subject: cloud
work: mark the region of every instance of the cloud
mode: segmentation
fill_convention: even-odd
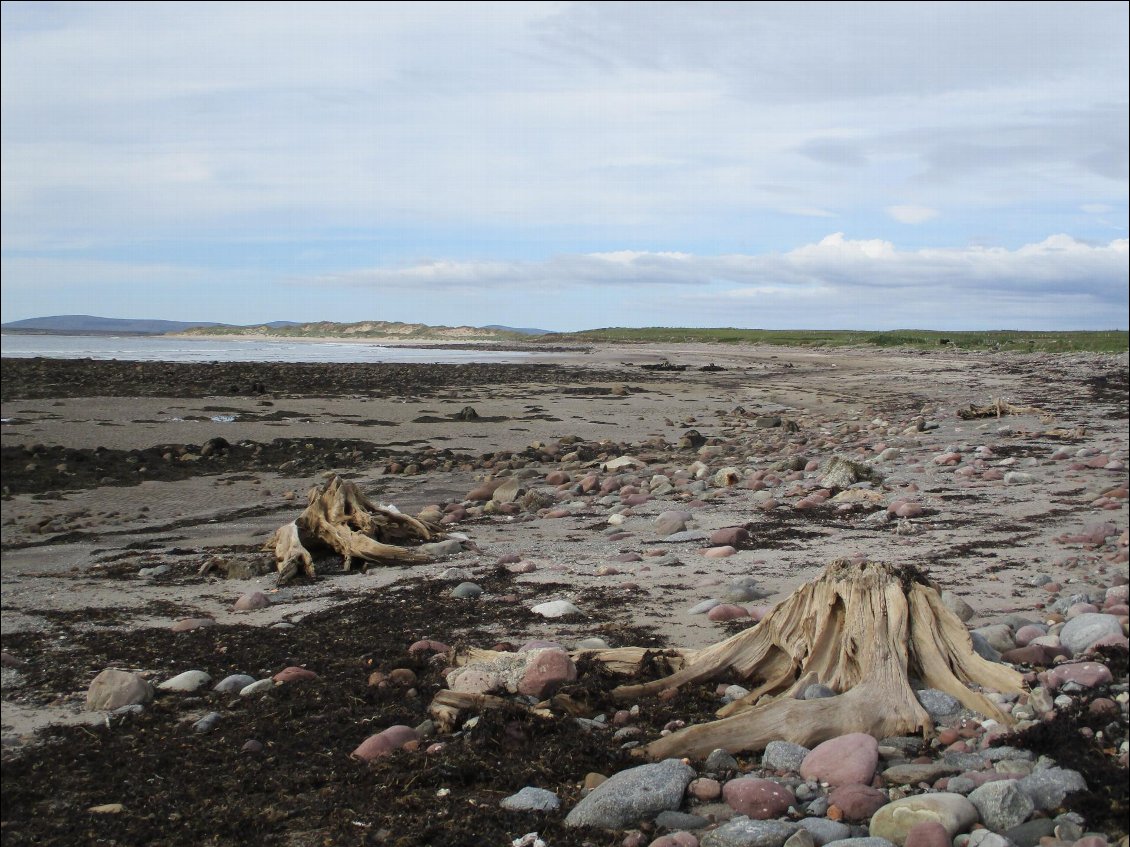
[[[917,205],[897,205],[887,207],[886,211],[890,217],[901,223],[910,224],[919,224],[937,217],[940,213],[935,209]]]
[[[426,290],[493,288],[502,286],[547,287],[558,290],[587,286],[679,286],[686,287],[723,286],[727,297],[742,298],[765,293],[767,286],[777,293],[807,294],[813,291],[875,289],[906,292],[922,291],[993,290],[1033,295],[1052,291],[1114,303],[1126,297],[1127,239],[1095,246],[1061,234],[1015,249],[972,247],[967,248],[900,250],[884,239],[849,239],[837,232],[816,242],[783,253],[737,254],[706,256],[675,252],[623,251],[555,256],[542,261],[429,261],[401,268],[375,268],[294,280],[297,284]]]

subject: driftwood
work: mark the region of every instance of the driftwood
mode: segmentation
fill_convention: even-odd
[[[379,564],[414,564],[428,561],[427,555],[404,545],[437,540],[440,536],[436,525],[375,504],[353,483],[335,475],[324,484],[313,487],[308,493],[308,505],[297,519],[279,528],[264,547],[274,551],[280,585],[297,576],[299,569],[313,579],[315,572],[311,550],[330,549],[342,556],[344,571],[350,571],[354,559]]]
[[[879,737],[919,732],[929,735],[934,725],[916,698],[911,679],[951,694],[967,707],[1006,724],[1012,720],[991,701],[967,687],[969,683],[1003,692],[1020,693],[1023,678],[1008,666],[989,662],[976,654],[964,624],[942,604],[938,589],[913,567],[895,568],[885,564],[839,560],[828,566],[820,577],[800,587],[754,627],[687,657],[685,667],[662,679],[640,685],[621,686],[612,693],[620,700],[633,700],[671,688],[721,677],[745,683],[752,693],[720,710],[719,720],[686,728],[650,743],[643,751],[651,758],[701,757],[720,747],[732,752],[761,750],[771,741],[781,739],[808,746],[845,733],[864,732]],[[808,700],[801,699],[806,688],[817,681],[839,692],[837,696]]]
[[[1002,399],[998,398],[984,406],[975,406],[971,404],[968,409],[959,409],[956,415],[965,420],[971,420],[995,417],[999,419],[1006,415],[1023,415],[1027,414],[1038,415],[1044,420],[1050,421],[1054,418],[1050,413],[1037,407],[1013,405]]]

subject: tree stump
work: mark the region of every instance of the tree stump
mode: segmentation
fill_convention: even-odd
[[[308,494],[308,506],[296,520],[279,528],[264,547],[274,551],[280,586],[298,575],[299,566],[308,577],[314,578],[315,572],[311,550],[330,549],[342,556],[344,571],[351,570],[353,559],[382,564],[414,564],[428,561],[427,555],[403,545],[437,540],[441,536],[436,525],[375,504],[353,483],[335,475],[324,484],[312,487]]]
[[[938,588],[913,566],[895,567],[879,563],[836,560],[815,580],[803,585],[753,627],[695,654],[678,672],[646,684],[621,686],[612,693],[619,699],[628,700],[724,675],[752,687],[751,694],[720,709],[719,720],[686,728],[648,744],[643,750],[650,758],[703,757],[718,747],[735,752],[761,750],[772,740],[788,740],[808,747],[843,734],[862,731],[877,737],[933,731],[933,722],[917,700],[911,680],[950,694],[968,708],[1007,724],[1012,720],[991,701],[967,687],[968,683],[1002,692],[1021,693],[1023,679],[1014,669],[985,660],[976,653],[964,624],[943,605]],[[804,690],[817,681],[840,693],[835,697],[801,700]]]

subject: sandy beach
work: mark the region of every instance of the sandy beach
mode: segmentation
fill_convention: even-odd
[[[4,843],[157,843],[270,843],[477,843],[507,843],[535,830],[550,844],[625,844],[625,831],[564,825],[591,771],[606,775],[638,763],[608,729],[532,729],[498,723],[477,749],[470,729],[366,766],[348,755],[367,736],[390,725],[420,726],[449,657],[409,659],[408,647],[420,639],[480,648],[542,640],[573,650],[586,637],[621,646],[703,648],[744,629],[838,558],[914,565],[971,608],[970,631],[1004,625],[1011,648],[1024,622],[1056,626],[1080,603],[1127,621],[1127,355],[1046,355],[686,345],[608,345],[536,357],[511,365],[187,365],[5,359],[3,387],[3,621]],[[320,559],[317,579],[276,587],[273,555],[262,546],[304,507],[307,489],[337,474],[408,515],[430,507],[459,542],[427,564],[339,572],[341,560]],[[143,710],[113,716],[86,707],[87,688],[104,668],[125,668],[156,684],[193,668],[219,680],[230,674],[268,675],[301,665],[319,675],[308,693],[273,694],[270,708],[231,695],[162,693]],[[1126,776],[1126,666],[1124,646],[1110,680],[1070,693],[1084,705],[1102,698],[1115,709],[1104,747],[1111,773]],[[637,741],[650,741],[674,721],[708,720],[719,697],[711,683],[665,703],[641,702]],[[1071,845],[1089,831],[1125,843],[1125,788],[1101,816],[1088,805],[1076,839],[1061,816],[1075,807],[1035,809],[1028,818],[1054,822],[1041,836]],[[561,811],[501,813],[498,800],[532,783],[558,793]],[[836,455],[864,463],[876,473],[866,484],[839,491],[821,484],[828,463]],[[743,578],[756,585],[732,621],[691,611],[708,599],[723,600]],[[473,497],[474,490],[516,478],[520,495],[507,503]],[[412,670],[410,691],[370,685],[372,671]],[[966,420],[957,412],[1000,399],[1021,412]],[[528,609],[552,600],[569,600],[581,614],[545,619]],[[709,538],[730,527],[747,534],[728,554]],[[724,825],[728,815],[712,807],[697,839]],[[479,586],[478,599],[452,599],[451,590],[464,581]],[[236,601],[257,591],[267,598],[263,608],[236,609]],[[739,770],[765,776],[764,761],[740,755]],[[202,629],[173,633],[169,628],[188,618],[212,621]],[[937,728],[973,726],[975,715],[939,719]],[[1033,690],[1045,666],[1017,664]],[[240,752],[248,739],[268,743],[269,756]],[[190,727],[212,712],[219,728],[205,734]],[[118,802],[122,811],[92,815],[89,808]],[[643,845],[668,830],[650,823]],[[665,371],[641,367],[665,362],[687,368]]]

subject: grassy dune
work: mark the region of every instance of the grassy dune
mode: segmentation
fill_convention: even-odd
[[[1064,352],[1079,351],[1102,352],[1126,352],[1130,343],[1130,334],[1125,331],[985,331],[955,332],[924,330],[860,331],[836,330],[771,330],[724,328],[652,328],[609,328],[543,336],[536,340],[543,343],[579,342],[702,342],[790,346],[833,347],[867,345],[886,347],[935,349],[943,347],[972,350],[1002,350],[1024,352]]]

